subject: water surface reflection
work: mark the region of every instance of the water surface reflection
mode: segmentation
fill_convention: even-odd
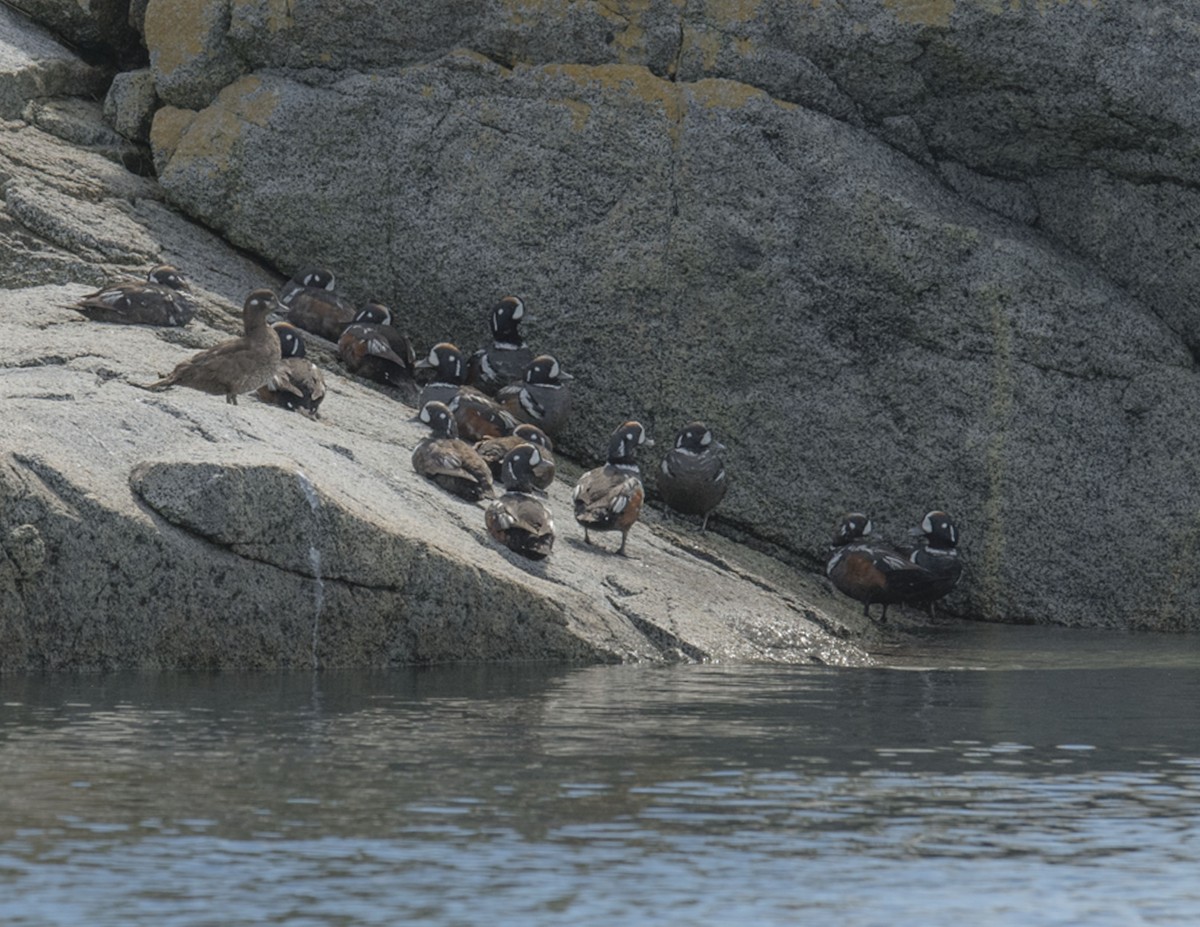
[[[6,925],[389,924],[709,924],[753,919],[765,924],[1194,924],[1200,916],[1200,829],[1200,650],[1190,639],[1046,633],[1029,629],[940,629],[918,647],[892,652],[895,668],[862,670],[785,667],[484,667],[361,673],[208,676],[174,674],[0,678],[0,922]]]

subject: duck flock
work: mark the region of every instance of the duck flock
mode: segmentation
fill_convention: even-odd
[[[473,502],[490,499],[484,518],[489,535],[509,549],[535,561],[550,555],[556,534],[544,493],[556,477],[552,442],[569,420],[572,378],[551,354],[534,355],[518,331],[526,309],[520,297],[506,295],[487,311],[492,341],[468,356],[450,341],[436,344],[420,359],[384,304],[372,299],[357,309],[335,292],[335,276],[324,268],[299,270],[280,290],[254,289],[243,306],[244,333],[182,360],[170,373],[143,387],[152,391],[182,386],[225,397],[232,405],[244,393],[255,393],[260,400],[317,418],[325,393],[323,371],[306,357],[304,331],[335,343],[342,363],[354,375],[396,387],[415,399],[419,419],[431,429],[411,454],[414,470],[448,492]],[[859,512],[845,515],[835,529],[825,571],[836,588],[864,605],[881,604],[885,622],[889,603],[932,605],[952,590],[961,575],[957,527],[946,512],[931,511],[904,545],[893,545],[873,536],[871,518]],[[626,420],[609,436],[606,464],[583,473],[573,489],[574,516],[590,545],[592,532],[620,532],[619,554],[625,555],[628,533],[638,519],[645,497],[637,457],[640,448],[653,444],[640,422]],[[657,471],[657,487],[665,504],[674,511],[700,517],[702,532],[728,489],[722,445],[702,421],[681,427]],[[94,321],[184,327],[196,314],[183,274],[170,264],[153,267],[145,279],[115,284],[83,297],[70,307]],[[269,325],[268,317],[283,311],[287,320]],[[496,498],[494,482],[505,490]]]

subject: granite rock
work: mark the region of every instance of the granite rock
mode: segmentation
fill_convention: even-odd
[[[148,68],[116,74],[105,98],[104,115],[109,124],[124,137],[134,142],[148,143],[151,123],[158,103],[153,74]]]
[[[626,2],[421,4],[377,11],[370,29],[330,0],[150,0],[145,35],[159,97],[150,142],[170,202],[285,273],[312,262],[334,267],[348,296],[389,301],[421,347],[447,338],[471,349],[486,338],[485,307],[501,293],[520,292],[535,317],[525,335],[576,375],[573,420],[559,442],[565,456],[594,463],[613,424],[635,415],[663,440],[685,421],[704,417],[728,446],[731,491],[716,516],[719,531],[763,545],[799,569],[818,570],[832,520],[849,508],[867,509],[894,538],[935,506],[959,518],[968,573],[946,610],[971,617],[1109,627],[1194,628],[1200,585],[1186,565],[1197,540],[1200,499],[1190,465],[1198,450],[1196,374],[1200,326],[1189,302],[1200,277],[1196,152],[1200,111],[1188,83],[1200,60],[1200,15],[1189,0],[1127,4],[845,0],[839,4]],[[148,248],[135,234],[90,232],[39,215],[40,194],[29,177],[16,186],[9,212],[87,260],[134,260]]]
[[[313,339],[308,354],[326,368],[327,396],[320,421],[245,397],[237,407],[189,389],[152,393],[139,388],[192,353],[238,331],[243,296],[255,286],[279,286],[281,278],[168,207],[155,180],[131,174],[95,152],[23,122],[0,124],[0,177],[6,197],[0,212],[0,405],[0,670],[159,668],[381,667],[403,663],[512,660],[625,661],[733,660],[865,664],[874,628],[824,586],[734,543],[668,524],[649,511],[630,539],[631,559],[585,545],[571,518],[569,474],[551,488],[548,499],[559,516],[559,541],[549,562],[533,565],[491,542],[481,507],[452,498],[411,471],[410,452],[426,431],[396,393],[343,375],[332,346]],[[199,312],[186,329],[93,324],[68,307],[80,296],[112,278],[139,276],[160,260],[176,264],[189,276]]]

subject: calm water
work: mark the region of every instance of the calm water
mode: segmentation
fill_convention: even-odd
[[[362,673],[0,678],[0,925],[501,925],[1021,925],[1200,924],[1200,640],[1003,629],[944,629],[887,656],[896,668],[863,670],[761,667],[480,668]]]

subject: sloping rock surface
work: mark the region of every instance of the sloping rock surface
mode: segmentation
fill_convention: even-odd
[[[723,529],[769,542],[795,565],[817,566],[833,518],[863,508],[895,536],[936,506],[959,518],[970,574],[949,604],[962,614],[998,620],[1167,628],[1195,625],[1200,584],[1182,565],[1198,538],[1196,316],[1189,296],[1200,280],[1195,184],[1198,108],[1184,85],[1200,62],[1200,12],[1179,0],[1132,5],[861,2],[834,4],[548,4],[532,9],[480,3],[451,24],[434,8],[383,17],[370,37],[322,5],[234,4],[221,44],[233,81],[164,97],[192,107],[159,110],[152,137],[162,182],[175,204],[284,270],[319,260],[337,269],[348,291],[392,301],[419,343],[484,336],[482,307],[501,292],[521,292],[537,317],[527,336],[579,377],[575,417],[562,441],[569,453],[593,460],[613,422],[636,415],[664,440],[689,419],[705,418],[730,447],[731,490],[720,514]]]
[[[245,397],[238,406],[184,388],[157,394],[138,388],[182,359],[239,329],[239,307],[249,289],[282,280],[166,206],[156,182],[129,173],[104,154],[21,121],[0,123],[0,339],[0,670],[189,667],[369,666],[438,661],[541,660],[611,661],[744,660],[854,664],[869,662],[863,643],[875,637],[869,623],[824,587],[726,540],[665,524],[651,511],[630,537],[630,559],[585,544],[570,516],[570,462],[548,498],[558,517],[559,542],[549,562],[532,565],[493,543],[484,529],[483,507],[454,499],[412,472],[410,453],[426,430],[394,392],[342,376],[329,344],[313,338],[310,354],[325,367],[329,392],[318,421]],[[175,263],[189,273],[199,313],[186,329],[94,324],[67,307],[80,296],[114,278],[139,276],[160,260]],[[76,111],[71,136],[95,109]]]
[[[484,307],[502,293],[520,292],[536,317],[525,334],[578,377],[574,417],[560,443],[568,455],[592,464],[615,422],[637,416],[665,444],[684,421],[704,417],[727,445],[732,486],[715,524],[805,569],[819,568],[832,520],[848,509],[865,509],[894,537],[936,506],[959,520],[968,572],[946,607],[970,618],[1178,630],[1200,623],[1200,581],[1189,565],[1200,538],[1198,325],[1191,297],[1200,281],[1196,168],[1200,112],[1192,86],[1200,61],[1200,14],[1189,0],[1129,4],[872,0],[806,4],[677,2],[408,4],[398,7],[313,0],[150,0],[140,24],[159,100],[149,140],[170,203],[285,273],[310,262],[334,267],[349,298],[378,297],[394,305],[420,348],[448,337],[471,349],[485,338]],[[82,279],[93,260],[135,264],[157,249],[133,224],[162,209],[160,188],[125,201],[92,191],[74,212],[37,174],[5,183],[14,254],[35,234],[61,250],[44,252],[4,273],[46,283]],[[97,207],[118,213],[110,227],[92,217]],[[236,288],[213,289],[236,304]]]

